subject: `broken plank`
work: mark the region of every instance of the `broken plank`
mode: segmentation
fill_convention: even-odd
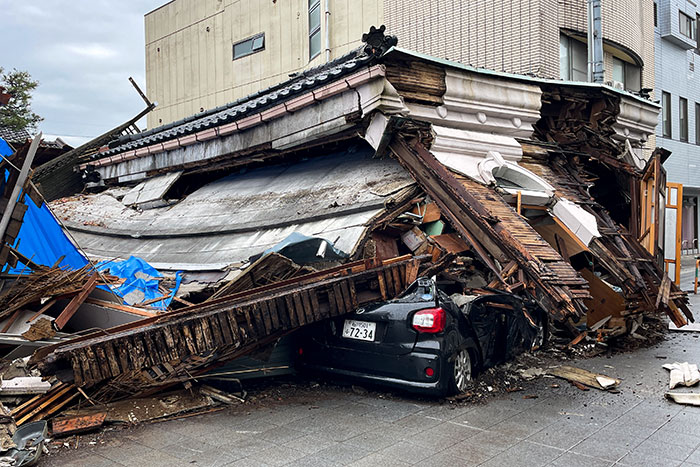
[[[106,412],[101,413],[69,417],[65,417],[53,420],[52,425],[52,436],[66,436],[84,432],[99,428],[105,422],[106,416]]]
[[[63,328],[70,319],[75,313],[91,292],[93,291],[97,284],[98,276],[97,274],[92,274],[81,290],[79,294],[74,297],[56,319],[55,321],[55,325],[59,330]]]

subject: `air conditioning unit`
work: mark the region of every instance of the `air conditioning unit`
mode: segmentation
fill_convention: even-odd
[[[612,87],[616,88],[617,89],[624,90],[624,83],[617,81],[613,80],[612,83]]]

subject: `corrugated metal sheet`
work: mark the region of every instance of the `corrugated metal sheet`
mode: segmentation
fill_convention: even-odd
[[[278,165],[230,175],[203,187],[175,205],[139,212],[126,207],[109,193],[76,197],[54,203],[53,208],[57,216],[62,219],[82,248],[92,257],[111,258],[135,255],[162,267],[168,263],[180,269],[216,269],[228,264],[240,262],[276,244],[293,232],[325,238],[343,251],[352,253],[365,230],[368,221],[384,210],[384,204],[392,194],[415,183],[394,159],[374,160],[371,148],[363,146],[348,149],[344,152],[291,164]]]

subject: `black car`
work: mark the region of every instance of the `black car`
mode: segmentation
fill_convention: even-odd
[[[360,308],[353,313],[308,327],[299,350],[299,359],[302,369],[315,370],[431,395],[441,396],[466,391],[475,372],[496,365],[519,353],[541,346],[546,338],[546,314],[538,307],[524,303],[522,299],[511,294],[461,295],[449,296],[437,288],[433,279],[422,278],[414,282],[400,298]]]

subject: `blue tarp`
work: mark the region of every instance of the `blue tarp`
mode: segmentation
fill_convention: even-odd
[[[52,266],[64,255],[59,267],[70,269],[79,269],[87,265],[88,261],[69,239],[45,203],[39,208],[28,196],[24,196],[24,203],[27,207],[23,222],[13,247],[36,264]],[[141,258],[131,257],[127,260],[119,262],[104,262],[95,267],[99,270],[109,270],[111,274],[126,279],[122,285],[112,290],[123,299],[126,304],[136,304],[165,295],[158,290],[159,279],[164,276]],[[179,286],[181,279],[181,273],[177,272],[175,288],[170,292],[168,298],[149,305],[163,310],[169,305]],[[10,156],[13,151],[5,141],[0,138],[0,156]],[[14,274],[30,274],[30,269],[19,263],[16,268],[5,271]],[[3,190],[9,172],[5,170],[4,177],[0,177],[0,190]]]
[[[158,288],[163,275],[144,260],[137,257],[132,256],[124,261],[108,261],[97,264],[96,269],[107,272],[112,275],[127,279],[122,285],[111,289],[125,300],[126,304],[134,305],[164,296]],[[176,284],[166,299],[147,305],[163,310],[167,308],[179,287],[181,280],[181,272],[176,272]],[[105,285],[105,289],[110,290]]]
[[[28,206],[25,214],[23,223],[13,246],[18,251],[37,264],[48,266],[54,265],[61,256],[65,256],[59,266],[77,270],[88,264],[88,260],[84,257],[70,241],[44,202],[40,208],[27,196],[21,194],[18,201]],[[0,156],[10,156],[14,152],[4,140],[0,139]],[[30,273],[29,269],[18,263],[17,267],[8,271],[13,274]],[[0,183],[0,190],[4,190],[4,185],[10,172],[6,169]]]

